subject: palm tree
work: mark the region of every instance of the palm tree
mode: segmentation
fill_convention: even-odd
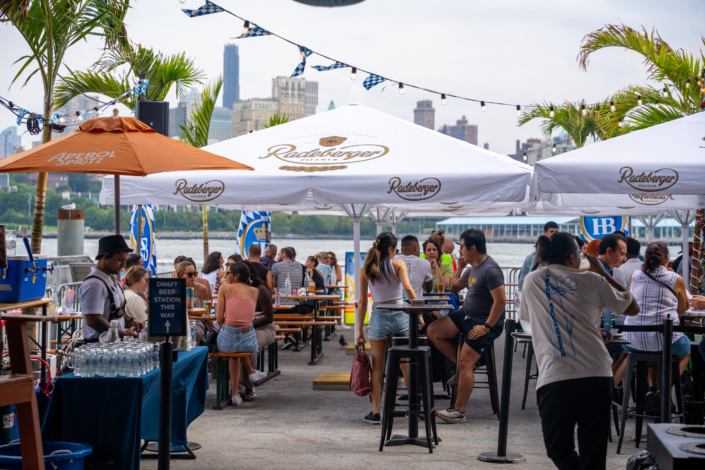
[[[143,72],[149,81],[147,92],[147,100],[164,101],[172,86],[176,86],[176,95],[180,98],[184,97],[189,87],[204,80],[203,71],[195,67],[193,59],[186,58],[184,53],[165,56],[161,53],[129,43],[125,47],[118,50],[108,50],[93,68],[84,71],[72,72],[57,84],[55,98],[57,107],[63,106],[80,93],[98,93],[113,98],[117,98],[134,85],[129,81]],[[122,103],[134,110],[137,101],[130,101]],[[127,70],[118,74],[117,69],[127,65]]]
[[[187,143],[192,146],[200,148],[208,145],[208,136],[212,117],[216,102],[221,90],[223,82],[223,77],[221,76],[213,82],[208,84],[200,96],[197,100],[185,126],[180,124],[179,127],[183,130],[179,137],[181,141]],[[203,219],[203,238],[204,260],[206,259],[209,253],[208,240],[208,223],[207,219],[208,207],[205,203],[202,207]]]
[[[0,22],[10,22],[21,35],[29,47],[31,52],[17,60],[23,64],[12,81],[13,85],[25,72],[29,72],[24,82],[24,86],[38,73],[42,80],[44,95],[43,122],[49,122],[54,108],[53,98],[55,83],[66,52],[70,47],[92,35],[104,37],[105,46],[108,50],[119,49],[126,44],[127,39],[123,21],[129,5],[129,0],[112,0],[108,2],[101,0],[0,0]],[[46,193],[47,173],[39,173],[37,182],[31,246],[33,253],[40,255]],[[51,140],[51,127],[44,127],[42,140],[43,144]]]
[[[604,49],[616,47],[635,52],[641,56],[647,69],[647,79],[658,82],[660,90],[650,85],[638,86],[631,86],[617,92],[610,100],[615,103],[616,111],[612,113],[605,110],[601,112],[603,118],[604,132],[622,134],[656,125],[699,112],[705,90],[705,56],[701,50],[699,57],[682,49],[674,49],[654,30],[650,33],[644,28],[638,31],[624,25],[607,25],[587,35],[583,40],[577,59],[581,68],[586,71],[590,57],[594,52]],[[696,212],[696,228],[694,240],[694,255],[691,264],[691,278],[697,281],[690,283],[692,295],[697,293],[698,268],[702,260],[701,253],[701,241],[703,221],[703,209]],[[623,118],[623,127],[619,126],[619,118]]]
[[[262,127],[263,129],[272,127],[283,124],[288,123],[290,119],[287,115],[281,115],[277,113],[276,113],[271,116],[268,124],[263,124]]]
[[[602,121],[601,112],[605,106],[604,104],[593,105],[589,107],[583,101],[576,103],[566,102],[562,105],[549,102],[529,105],[526,112],[519,118],[519,127],[535,119],[541,119],[541,129],[546,137],[550,138],[555,130],[562,129],[569,135],[578,148],[584,146],[588,138],[599,140],[606,138],[602,131]]]

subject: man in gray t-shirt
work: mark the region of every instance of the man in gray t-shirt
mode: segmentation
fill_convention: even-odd
[[[272,266],[271,271],[273,287],[277,287],[281,293],[288,275],[290,280],[292,291],[302,286],[303,272],[304,268],[302,264],[294,260],[294,255],[291,248],[284,248],[280,251],[282,260]],[[282,299],[281,303],[285,305],[296,305],[295,301]]]
[[[402,255],[395,256],[395,259],[400,259],[409,265],[412,283],[416,296],[419,300],[423,295],[423,291],[430,292],[433,287],[433,276],[430,263],[427,259],[419,258],[420,248],[418,240],[414,235],[407,235],[402,239],[401,246]]]

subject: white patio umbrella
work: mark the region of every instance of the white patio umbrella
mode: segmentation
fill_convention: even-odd
[[[353,218],[354,232],[359,236],[359,220],[376,204],[412,205],[419,203],[443,203],[482,205],[523,203],[532,174],[525,166],[506,157],[358,104],[354,104],[204,147],[207,151],[252,166],[255,171],[243,176],[234,171],[173,172],[141,178],[121,177],[122,202],[128,204],[192,204],[258,206],[269,204],[304,205],[310,190],[316,204],[338,205]],[[113,179],[105,176],[100,201],[109,205],[112,200]],[[358,257],[360,240],[357,236],[355,252]]]

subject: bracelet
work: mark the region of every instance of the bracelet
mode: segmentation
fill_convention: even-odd
[[[484,322],[482,326],[486,329],[487,329],[488,333],[491,329],[491,328],[488,324],[487,322]]]

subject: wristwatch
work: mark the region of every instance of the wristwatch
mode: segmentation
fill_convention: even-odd
[[[483,327],[487,329],[488,333],[491,329],[491,327],[487,324],[489,323],[485,322],[483,323]]]

